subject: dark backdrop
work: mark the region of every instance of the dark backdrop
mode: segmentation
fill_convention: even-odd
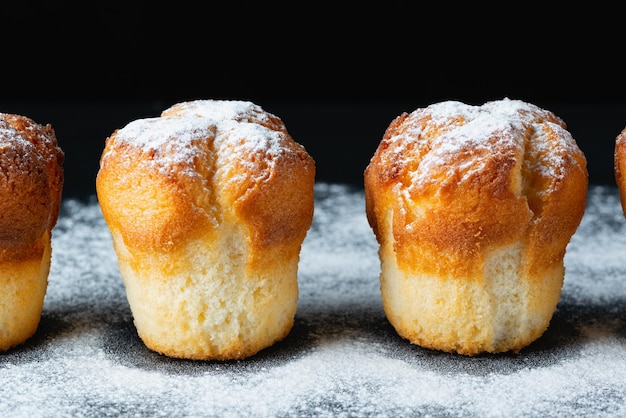
[[[305,146],[316,161],[318,180],[362,184],[362,173],[389,123],[397,114],[449,98],[475,104],[504,97],[522,99],[553,111],[563,119],[587,156],[591,183],[613,184],[613,154],[615,137],[626,125],[626,92],[621,64],[625,44],[619,11],[602,4],[556,7],[533,3],[482,6],[469,2],[464,5],[393,1],[366,4],[362,2],[295,2],[279,5],[263,2],[173,2],[163,5],[133,1],[85,2],[72,1],[40,3],[24,1],[2,6],[2,37],[0,111],[28,115],[40,123],[51,123],[66,154],[65,195],[87,196],[95,192],[94,182],[105,137],[135,118],[154,116],[174,102],[204,98],[243,99],[253,101],[282,118],[293,137]]]

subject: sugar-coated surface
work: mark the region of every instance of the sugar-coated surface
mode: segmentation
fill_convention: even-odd
[[[40,329],[27,344],[0,355],[0,417],[202,417],[276,417],[280,416],[385,417],[412,416],[515,417],[626,416],[626,221],[621,212],[617,189],[597,186],[590,187],[587,211],[567,250],[565,283],[559,307],[546,334],[520,354],[490,355],[469,358],[421,349],[400,339],[385,320],[379,295],[377,245],[365,217],[363,192],[340,185],[317,184],[314,222],[301,251],[299,308],[294,329],[287,339],[249,359],[235,362],[198,362],[169,359],[148,351],[136,335],[109,235],[96,202],[66,201],[54,232],[52,269]]]
[[[199,153],[214,152],[218,161],[215,165],[223,171],[227,171],[236,163],[248,165],[251,172],[257,171],[258,159],[273,164],[274,157],[290,152],[286,146],[289,140],[282,122],[269,120],[271,115],[263,111],[258,105],[245,101],[200,100],[178,104],[174,107],[179,112],[158,117],[133,120],[115,133],[117,147],[107,148],[103,155],[103,160],[122,147],[130,146],[138,148],[150,156],[143,163],[155,164],[157,168],[168,173],[173,167],[189,176],[198,175],[193,163],[196,159],[212,161],[210,157],[199,158]],[[249,156],[256,152],[273,157],[256,159]],[[241,159],[241,154],[249,157]],[[130,158],[137,158],[134,153]]]
[[[480,106],[469,105],[458,101],[444,101],[413,111],[403,123],[408,127],[389,139],[391,146],[388,151],[400,166],[409,166],[419,157],[419,163],[412,175],[412,187],[420,187],[431,182],[440,182],[442,178],[463,182],[469,180],[474,173],[484,171],[490,159],[474,157],[481,154],[500,154],[512,159],[517,153],[532,162],[531,171],[547,178],[558,180],[564,173],[564,167],[576,160],[567,157],[581,153],[575,141],[557,116],[530,103],[506,98],[488,102]],[[447,174],[443,176],[433,175],[442,172]],[[459,176],[453,175],[457,171]]]
[[[11,172],[19,174],[28,171],[28,164],[25,164],[23,160],[33,159],[37,158],[36,154],[37,150],[33,144],[25,139],[22,135],[4,120],[0,113],[0,150],[5,156],[2,167],[0,165],[0,176],[6,176]],[[21,154],[29,158],[16,158]],[[14,149],[15,153],[9,153],[9,151]],[[11,155],[15,158],[10,158]]]

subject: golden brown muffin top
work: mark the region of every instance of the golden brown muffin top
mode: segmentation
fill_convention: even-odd
[[[586,159],[567,129],[565,123],[551,112],[519,100],[502,99],[475,106],[455,101],[445,101],[401,115],[391,123],[365,172],[366,198],[368,218],[379,240],[383,238],[379,223],[389,208],[393,208],[393,229],[398,248],[417,240],[433,247],[433,252],[450,247],[460,255],[460,260],[479,253],[487,246],[508,243],[524,239],[531,234],[540,234],[535,238],[549,243],[560,237],[552,252],[546,252],[545,257],[557,259],[563,239],[569,240],[580,222],[584,210],[587,187]],[[415,255],[404,254],[407,262]]]
[[[59,214],[64,176],[63,170],[64,154],[58,144],[53,128],[49,125],[41,125],[26,117],[14,114],[0,113],[0,247],[21,247],[29,245],[41,237],[47,230],[51,230],[56,223]]]
[[[227,218],[251,228],[255,243],[260,246],[303,238],[312,220],[313,200],[312,194],[315,171],[314,163],[303,147],[291,138],[280,119],[266,112],[253,103],[242,101],[201,100],[175,104],[159,117],[135,120],[115,132],[107,139],[97,180],[98,195],[103,212],[113,228],[124,232],[127,244],[139,248],[167,249],[205,227],[217,228]]]

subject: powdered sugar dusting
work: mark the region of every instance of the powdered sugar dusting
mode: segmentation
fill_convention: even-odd
[[[363,191],[342,185],[317,183],[316,188],[316,209],[311,229],[303,244],[299,273],[300,298],[295,327],[285,340],[247,360],[228,362],[200,362],[169,359],[146,350],[135,332],[110,237],[95,198],[90,201],[65,200],[53,237],[52,267],[40,329],[27,344],[0,355],[1,417],[70,417],[83,416],[183,417],[196,416],[247,417],[305,416],[334,417],[458,416],[469,417],[554,417],[577,416],[612,417],[626,415],[626,262],[626,225],[616,188],[595,186],[589,189],[587,211],[567,250],[565,283],[559,307],[546,334],[519,354],[485,355],[472,358],[420,349],[399,338],[385,319],[379,294],[377,244],[365,217]]]
[[[249,178],[265,164],[271,167],[275,162],[275,158],[279,157],[284,153],[294,152],[287,147],[288,138],[284,131],[273,131],[255,123],[249,123],[233,121],[225,121],[219,125],[216,140],[219,150],[216,165],[218,169],[217,174],[223,174],[223,177],[230,177],[237,182],[239,176]],[[248,170],[234,169],[236,163]],[[265,170],[261,170],[261,174],[265,174]]]
[[[273,157],[292,151],[288,146],[291,140],[281,121],[274,116],[265,112],[257,105],[250,102],[238,101],[201,100],[197,101],[180,103],[164,111],[160,117],[134,120],[115,133],[115,145],[106,149],[102,160],[126,146],[139,148],[146,157],[143,162],[153,165],[162,172],[169,173],[175,169],[179,175],[198,176],[195,160],[201,159],[206,162],[214,161],[218,174],[226,174],[222,177],[232,177],[233,173],[242,172],[248,176],[259,172],[262,177],[264,170],[258,170],[266,163],[270,168],[274,161]],[[246,166],[250,170],[234,170],[234,163]]]
[[[157,165],[160,170],[169,171],[174,166],[186,167],[191,171],[193,161],[197,153],[195,145],[202,140],[207,140],[215,135],[215,126],[199,118],[149,118],[132,121],[122,129],[118,130],[116,134],[116,143],[120,145],[130,145],[140,148],[147,157],[147,162]],[[107,152],[116,152],[115,148]],[[105,159],[108,154],[104,154]]]
[[[36,152],[36,149],[32,143],[24,138],[20,133],[4,120],[2,118],[2,114],[0,114],[0,147],[7,149],[18,149],[22,152],[26,152],[34,156]]]
[[[12,194],[19,193],[19,188],[24,187],[22,183],[24,176],[35,175],[36,167],[43,170],[45,162],[42,155],[38,151],[37,147],[2,118],[2,114],[0,114],[0,178],[3,181],[4,193]]]
[[[31,144],[23,138],[14,128],[1,118],[1,113],[0,115],[0,137],[3,143],[8,142],[8,143],[15,142],[20,142],[25,143]]]
[[[185,116],[193,115],[199,117],[208,118],[219,121],[225,121],[230,120],[240,122],[247,121],[247,122],[270,127],[274,130],[280,130],[285,128],[281,120],[274,115],[264,111],[260,106],[252,102],[236,100],[196,100],[192,101],[178,103],[163,111],[162,116],[172,115]]]
[[[476,106],[454,101],[439,102],[412,112],[403,123],[406,127],[389,138],[391,158],[398,167],[413,167],[411,174],[411,187],[420,188],[431,184],[443,184],[469,181],[472,177],[484,171],[494,159],[504,167],[508,162],[525,159],[534,174],[553,180],[550,184],[556,184],[565,174],[564,167],[569,164],[579,165],[576,157],[583,155],[562,120],[550,112],[523,101],[506,98]]]
[[[264,113],[259,106],[251,102],[246,101],[228,100],[198,100],[172,106],[185,114],[193,114],[202,117],[208,117],[217,120],[235,120],[239,121],[249,118],[258,123],[262,123]],[[169,110],[165,110],[164,113],[167,114]]]

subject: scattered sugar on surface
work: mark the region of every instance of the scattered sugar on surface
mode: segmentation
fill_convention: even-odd
[[[65,201],[59,222],[53,234],[53,263],[42,321],[37,335],[25,345],[0,355],[0,378],[2,382],[1,417],[184,416],[257,417],[261,416],[376,417],[421,416],[508,417],[623,416],[626,412],[626,266],[626,221],[621,214],[616,189],[591,187],[587,212],[567,251],[564,295],[551,327],[541,339],[517,355],[498,355],[469,358],[421,349],[399,338],[385,320],[379,296],[377,246],[365,217],[363,191],[340,185],[317,184],[315,221],[303,244],[300,268],[300,302],[293,332],[283,341],[249,359],[233,362],[198,362],[169,359],[147,351],[136,336],[109,236],[96,201]]]
[[[604,304],[613,309],[624,309],[623,304],[626,293],[626,222],[620,205],[619,194],[611,187],[596,186],[589,189],[588,202],[583,219],[576,234],[572,237],[565,256],[567,271],[566,275],[578,277],[593,277],[593,280],[566,280],[564,284],[565,298],[581,304]]]

